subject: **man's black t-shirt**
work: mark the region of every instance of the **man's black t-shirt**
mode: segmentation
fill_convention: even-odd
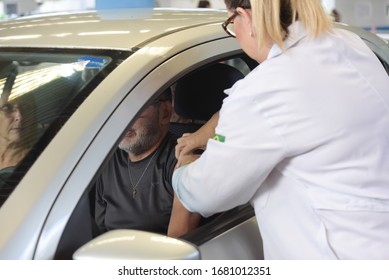
[[[113,229],[138,229],[166,234],[171,214],[174,194],[172,186],[172,176],[176,162],[175,153],[175,147],[177,139],[173,134],[168,133],[164,140],[156,151],[141,161],[132,163],[128,158],[128,153],[118,148],[102,173],[96,184],[96,199],[95,218],[98,226],[101,233]],[[138,182],[136,197],[133,197],[133,187],[130,180],[130,175],[135,186]],[[131,170],[129,174],[129,167]]]

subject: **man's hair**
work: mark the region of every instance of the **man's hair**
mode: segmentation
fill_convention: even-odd
[[[158,97],[157,100],[167,100],[172,101],[172,92],[170,87],[169,87],[163,91]]]

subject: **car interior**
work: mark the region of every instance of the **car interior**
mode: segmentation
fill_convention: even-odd
[[[237,81],[243,78],[244,74],[234,67],[224,63],[216,63],[211,65],[201,68],[191,73],[177,82],[174,87],[173,94],[174,95],[173,104],[175,113],[182,119],[188,120],[184,122],[176,121],[171,122],[168,130],[180,137],[184,133],[193,132],[198,129],[218,111],[221,107],[223,100],[226,96],[224,89],[230,88]]]

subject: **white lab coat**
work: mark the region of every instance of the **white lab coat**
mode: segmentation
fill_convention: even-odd
[[[175,171],[173,179],[174,188],[180,199],[188,210],[207,216],[251,201],[254,208],[263,240],[265,259],[389,259],[389,78],[377,58],[359,38],[348,31],[334,30],[317,39],[309,39],[301,23],[297,22],[290,28],[291,32],[284,53],[275,45],[272,49],[267,60],[227,91],[229,96],[224,100],[216,133],[225,137],[225,143],[209,139],[206,150],[198,160]]]

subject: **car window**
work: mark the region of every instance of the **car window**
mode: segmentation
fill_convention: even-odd
[[[108,72],[118,65],[127,54],[119,54],[115,52],[79,51],[70,51],[50,49],[43,50],[33,49],[3,49],[0,53],[0,207],[46,146],[81,103],[105,76]]]
[[[94,217],[96,198],[95,180],[92,181],[78,202],[76,207],[73,211],[67,223],[55,253],[54,259],[70,259],[75,250],[90,240],[98,234]],[[214,82],[219,81],[225,85],[224,81],[229,79],[220,75],[216,70],[224,71],[227,69],[236,73],[240,73],[240,77],[242,77],[251,71],[254,64],[246,55],[242,54],[238,56],[219,60],[208,63],[183,75],[169,85],[165,85],[157,91],[163,92],[166,87],[170,86],[174,95],[174,89],[180,81],[186,78],[195,78],[194,82],[198,83],[198,79],[202,79],[210,72],[213,74]],[[180,119],[171,124],[170,131],[175,134],[186,132],[191,128],[199,128],[201,125],[197,122],[193,126],[186,120]],[[188,115],[192,112],[199,112],[200,116],[208,116],[215,112],[204,111],[204,106],[196,106],[209,101],[208,98],[191,103],[192,108],[183,107],[182,109],[191,111]],[[114,146],[107,159],[102,164],[95,176],[96,180],[107,163],[112,156],[116,146]],[[214,219],[214,217],[202,220],[201,225],[205,224]],[[198,95],[197,98],[205,97],[207,93],[212,93],[208,91]],[[204,70],[204,74],[194,77],[190,74],[197,73],[202,73]],[[208,83],[206,82],[202,84],[205,91]],[[184,94],[191,95],[189,92],[183,92]],[[121,136],[122,135],[118,135],[118,143]],[[215,110],[213,106],[208,108]],[[154,97],[158,100],[158,95]],[[182,116],[174,116],[179,118]]]

